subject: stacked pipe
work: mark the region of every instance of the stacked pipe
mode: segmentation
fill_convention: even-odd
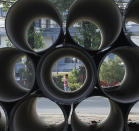
[[[0,49],[0,103],[5,113],[6,121],[0,116],[0,130],[5,131],[80,131],[138,131],[139,125],[132,126],[128,125],[128,115],[133,106],[139,99],[139,90],[138,86],[139,72],[139,51],[138,46],[133,43],[128,37],[126,31],[125,23],[129,21],[139,22],[139,0],[134,0],[129,3],[123,15],[117,5],[113,0],[76,0],[71,6],[67,17],[66,34],[64,34],[62,20],[58,11],[54,5],[46,0],[19,0],[12,5],[12,6],[9,10],[6,17],[6,30],[8,37],[12,43],[17,49],[7,48]],[[85,64],[87,72],[87,78],[82,88],[74,92],[67,93],[57,89],[52,80],[51,75],[52,66],[53,66],[57,59],[68,56],[79,58]],[[26,35],[28,29],[33,20],[42,17],[47,17],[53,19],[60,27],[60,33],[57,40],[50,48],[40,52],[34,52],[29,45]],[[95,96],[102,96],[109,99],[111,109],[108,118],[102,123],[96,126],[89,125],[80,120],[75,110],[83,100]],[[126,68],[126,74],[122,83],[118,88],[109,89],[101,87],[99,77],[100,67],[106,56],[111,53],[113,53],[119,56],[125,64]],[[69,29],[73,24],[80,20],[86,20],[96,24],[100,29],[102,36],[102,40],[99,49],[95,52],[82,47],[77,43],[75,42],[70,34]],[[65,121],[58,125],[46,125],[38,119],[35,106],[37,97],[44,97],[53,101],[58,105],[60,110],[62,110]],[[33,68],[36,78],[34,84],[30,90],[24,89],[22,88],[15,82],[13,72],[16,61],[24,55],[28,56],[31,60],[34,66]],[[69,115],[71,112],[71,125],[68,124]]]

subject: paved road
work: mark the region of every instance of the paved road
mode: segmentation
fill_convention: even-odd
[[[77,113],[86,114],[90,114],[107,115],[109,113],[110,109],[110,105],[108,99],[101,97],[95,97],[87,99],[80,103],[81,104],[77,107],[76,111]],[[38,113],[41,114],[43,113],[48,114],[62,114],[62,112],[58,106],[53,102],[47,99],[43,98],[39,98],[37,101],[36,107]],[[137,114],[139,114],[139,101],[134,107],[131,112]],[[2,110],[0,107],[0,111]]]
[[[104,115],[109,113],[110,109],[110,107],[109,100],[105,98],[101,97],[95,97],[87,99],[80,103],[80,104],[76,110],[76,111],[81,113],[83,114],[87,114],[85,113],[89,114],[91,113],[92,114],[100,114]],[[37,107],[37,111],[47,113],[45,112],[50,113],[54,113],[58,114],[57,113],[59,114],[61,111],[59,107],[54,103],[47,99],[41,98],[42,99],[38,99],[36,107]],[[132,113],[139,113],[139,103],[137,103],[134,107],[132,111]]]

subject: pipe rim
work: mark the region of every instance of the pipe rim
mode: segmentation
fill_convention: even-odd
[[[129,68],[131,69],[130,65],[128,64],[131,62],[127,63],[127,60],[124,58],[121,57],[125,56],[123,54],[120,56],[121,52],[125,50],[128,54],[128,55],[132,53],[138,58],[138,54],[134,53],[135,51],[138,52],[139,52],[138,47],[134,47],[124,46],[123,47],[119,47],[112,50],[105,54],[101,60],[99,64],[99,66],[97,74],[99,88],[108,98],[113,100],[114,101],[122,103],[131,103],[136,101],[139,100],[139,91],[138,94],[135,87],[135,91],[131,93],[131,92],[130,90],[131,97],[129,94],[127,90],[128,89],[132,87],[130,85],[128,88],[124,88],[126,87],[127,80],[128,80],[130,75],[129,74]],[[125,67],[125,75],[122,81],[120,86],[116,87],[115,85],[115,90],[114,88],[112,92],[112,90],[111,88],[108,89],[111,89],[111,90],[104,89],[101,87],[99,75],[101,65],[106,57],[107,56],[112,53],[113,53],[120,57],[121,58],[124,63]],[[128,95],[124,97],[122,96],[126,95],[126,90],[128,94]],[[116,94],[120,93],[121,95],[119,96]],[[124,94],[121,92],[125,91],[125,93]],[[110,94],[113,93],[113,95]],[[120,53],[118,52],[121,51]],[[132,56],[131,54],[130,56]],[[133,57],[135,57],[134,55]],[[137,94],[134,94],[135,93]]]
[[[45,52],[47,49],[47,48],[42,51],[38,51],[38,52],[33,50],[30,46],[27,40],[26,41],[27,37],[26,39],[26,33],[27,29],[30,24],[30,22],[34,20],[35,19],[40,17],[40,14],[38,17],[36,13],[36,15],[33,16],[35,17],[28,19],[30,20],[27,20],[25,29],[23,29],[23,27],[22,26],[23,32],[22,36],[22,40],[24,44],[25,45],[21,45],[19,41],[18,43],[19,39],[18,41],[16,37],[16,41],[13,37],[10,32],[14,32],[10,30],[13,30],[8,28],[10,27],[9,26],[11,27],[9,28],[13,28],[11,26],[13,25],[9,24],[9,22],[11,19],[10,15],[15,12],[15,7],[19,5],[22,1],[26,1],[24,0],[18,0],[10,7],[6,16],[5,23],[6,35],[7,33],[8,38],[15,47],[24,52],[36,55],[38,53]],[[59,26],[60,27],[60,31],[57,39],[48,49],[53,46],[54,44],[55,46],[58,42],[60,38],[63,34],[63,29],[62,20],[59,12],[54,6],[51,2],[43,0],[41,0],[41,2],[45,1],[47,7],[48,5],[51,9],[52,10],[57,14],[57,20],[54,19],[56,18],[50,18],[52,17],[54,16],[47,16],[50,14],[44,15],[42,16],[45,16],[47,18],[49,18],[53,19]],[[33,3],[35,2],[33,0],[29,0]],[[16,32],[16,34],[20,34],[18,33]],[[10,20],[7,19],[9,18]],[[15,17],[14,20],[15,22]],[[25,6],[26,8],[26,5]]]
[[[96,81],[94,76],[96,75],[94,69],[95,71],[95,67],[96,69],[94,62],[90,56],[88,56],[88,53],[81,49],[77,47],[72,46],[68,46],[64,47],[60,47],[51,51],[50,55],[47,54],[42,57],[44,58],[41,59],[37,68],[37,72],[38,76],[37,80],[40,88],[45,96],[47,96],[51,99],[58,102],[59,103],[63,104],[63,103],[67,104],[71,104],[75,102],[75,103],[82,100],[83,99],[87,96],[92,92]],[[62,92],[56,88],[51,79],[49,79],[51,75],[51,71],[50,70],[57,59],[58,59],[62,56],[72,56],[78,58],[83,62],[87,69],[87,73],[88,77],[87,77],[88,79],[82,88],[76,91],[74,92],[68,93]],[[47,72],[48,74],[48,75],[44,77],[43,75],[44,72]],[[44,82],[44,78],[45,78],[45,81],[47,82]],[[51,58],[51,62],[49,62],[50,60]],[[84,53],[84,54],[81,53],[85,52]],[[85,65],[89,64],[88,65],[88,66]],[[46,67],[46,65],[47,66],[47,70]],[[86,89],[84,87],[85,87],[86,85]],[[63,53],[60,53],[61,52]],[[88,62],[90,63],[87,63]],[[46,64],[47,62],[47,65]],[[44,70],[45,68],[45,71]],[[86,92],[83,92],[84,91]]]

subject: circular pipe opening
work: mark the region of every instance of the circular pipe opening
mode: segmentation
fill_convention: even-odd
[[[102,39],[101,36],[102,38],[101,32],[99,28],[100,27],[96,27],[98,26],[94,24],[90,21],[84,21],[86,20],[82,21],[81,20],[73,24],[72,27],[69,28],[69,31],[74,41],[76,41],[78,44],[79,45],[88,49],[92,50],[96,50],[100,47]]]
[[[124,21],[125,23],[124,27],[125,33],[125,34],[127,38],[131,43],[136,45],[139,46],[139,31],[138,33],[139,25],[139,15],[138,17],[139,11],[139,1],[137,0],[133,0],[135,1],[130,1],[125,11]]]
[[[21,87],[18,83],[14,74],[15,74],[15,67],[19,69],[20,66],[19,63],[16,65],[17,61],[22,58],[22,57],[26,55],[18,50],[13,48],[2,48],[4,49],[0,49],[0,63],[3,63],[0,66],[0,75],[1,73],[0,80],[1,78],[0,87],[0,101],[7,102],[15,101],[22,98],[27,95],[30,91],[34,83],[33,82],[31,86],[30,85],[30,89],[28,89]],[[36,73],[32,62],[31,60],[27,62],[32,64],[32,72]],[[34,80],[35,78],[30,78]],[[28,69],[27,67],[26,69]],[[22,73],[24,73],[23,71]],[[33,77],[35,77],[34,75]]]
[[[28,52],[33,52],[33,51],[30,47],[27,40],[26,41],[27,34],[27,30],[32,22],[33,21],[38,18],[43,18],[45,17],[50,18],[56,22],[60,27],[60,32],[58,39],[62,34],[62,22],[60,16],[58,12],[51,3],[45,0],[24,0],[19,0],[10,8],[6,17],[6,31],[9,38],[12,43],[18,48],[23,51]]]
[[[46,54],[41,60],[37,68],[38,77],[37,79],[40,86],[40,88],[43,92],[45,96],[48,96],[55,101],[57,101],[61,103],[71,104],[71,103],[79,101],[89,95],[92,91],[94,87],[95,81],[95,67],[93,59],[91,59],[87,52],[77,47],[76,46],[76,50],[75,47],[61,47],[57,49],[55,49],[51,52],[53,53]],[[83,63],[86,68],[86,74],[87,74],[86,78],[87,78],[84,83],[80,89],[75,91],[67,92],[61,90],[56,87],[56,84],[54,84],[54,80],[52,78],[52,72],[53,67],[57,61],[64,57],[71,57],[79,60]],[[73,63],[76,64],[75,66],[77,66],[77,64],[78,63]],[[71,84],[73,84],[72,82]]]
[[[75,110],[77,115],[80,120],[89,124],[97,124],[101,123],[106,120],[106,119],[108,116],[110,112],[110,106],[109,101],[105,98],[98,96],[94,97],[91,97],[87,99],[86,99],[79,104]]]
[[[56,104],[49,100],[45,98],[31,97],[27,99],[24,102],[17,105],[13,112],[12,123],[11,122],[12,127],[10,127],[11,130],[18,131],[28,131],[30,130],[37,131],[39,130],[44,131],[48,130],[53,131],[57,130],[58,131],[63,131],[65,127],[65,120],[63,120],[63,117],[59,119],[59,117],[56,121],[57,116],[54,117],[56,118],[52,118],[52,117],[57,111],[60,112],[60,117],[62,113],[61,111]],[[50,112],[52,116],[50,118],[49,112]],[[54,123],[52,126],[49,122]],[[57,120],[58,124],[57,124],[53,122],[56,122]],[[63,121],[59,121],[58,123],[58,119]],[[55,108],[54,110],[52,109],[53,107]],[[50,121],[50,122],[48,121],[49,119]]]
[[[26,40],[31,49],[32,49],[36,52],[40,52],[45,50],[51,47],[57,40],[60,34],[60,27],[56,22],[49,18],[45,18],[46,17],[42,18],[38,18],[32,21],[29,26],[26,34],[27,36],[26,35]]]
[[[135,104],[132,108],[129,114],[128,119],[128,130],[131,131],[135,131],[139,130],[139,102],[135,103]]]
[[[14,78],[17,84],[22,88],[30,90],[32,89],[35,82],[35,73],[34,66],[31,59],[29,57],[25,56],[22,56],[18,58],[18,61],[17,59],[14,67]]]
[[[54,63],[54,64],[52,68],[51,75],[53,83],[56,87],[57,88],[61,90],[61,91],[68,92],[73,92],[81,89],[84,85],[86,81],[87,77],[87,73],[86,68],[83,62],[79,59],[75,57],[64,57],[59,59]]]
[[[102,88],[112,88],[116,86],[117,86],[117,88],[121,85],[123,80],[124,80],[125,74],[125,65],[123,61],[118,55],[111,53],[108,55],[107,55],[103,61],[103,62],[100,67],[100,71],[99,75],[100,83]]]
[[[130,42],[136,45],[137,46],[139,46],[139,30],[138,32],[139,28],[139,24],[136,23],[131,21],[127,21],[129,22],[125,23],[126,31],[125,29],[126,35],[126,36]]]
[[[117,38],[119,35],[121,31],[122,25],[122,17],[119,9],[116,4],[113,0],[102,0],[104,1],[98,0],[92,0],[94,1],[86,0],[79,0],[74,2],[69,11],[69,14],[67,20],[67,29],[73,25],[75,23],[80,20],[88,20],[94,23],[99,27],[102,34],[102,42],[100,47],[98,48],[101,49],[107,47],[107,46],[112,44]],[[100,10],[101,8],[101,12]],[[107,20],[106,18],[107,16]]]
[[[0,130],[3,131],[7,131],[8,126],[7,125],[7,119],[5,111],[3,107],[1,105],[0,107]]]
[[[38,115],[41,120],[47,124],[51,125],[60,124],[64,122],[65,120],[64,121],[64,116],[62,111],[57,104],[56,104],[48,99],[44,98],[37,98],[36,105],[36,110]]]
[[[108,100],[106,98],[98,97],[90,97],[90,98],[85,100],[79,104],[73,112],[71,118],[71,125],[73,130],[76,131],[76,130],[85,131],[83,130],[89,131],[93,130],[94,131],[101,131],[101,130],[105,131],[109,131],[112,129],[115,131],[122,131],[124,126],[123,117],[122,118],[122,113],[118,105],[115,103],[111,101],[106,101]],[[110,111],[109,113],[109,109],[111,107]],[[110,104],[108,103],[110,102]],[[116,124],[115,122],[116,120]]]
[[[139,98],[138,80],[139,75],[138,77],[139,72],[138,67],[139,52],[138,48],[124,47],[119,47],[110,52],[111,53],[113,53],[120,57],[125,65],[125,75],[123,80],[121,84],[117,86],[113,86],[113,88],[101,88],[104,93],[112,99],[118,101],[118,102],[127,103],[134,102],[138,100]],[[102,64],[101,62],[100,66]],[[100,84],[100,79],[99,82]],[[118,71],[117,73],[119,73]],[[100,70],[99,71],[100,73]]]

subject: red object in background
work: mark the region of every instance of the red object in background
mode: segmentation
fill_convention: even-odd
[[[100,81],[101,86],[109,87],[110,86],[119,86],[120,84],[120,82],[116,82],[110,83],[109,84],[103,81]]]

